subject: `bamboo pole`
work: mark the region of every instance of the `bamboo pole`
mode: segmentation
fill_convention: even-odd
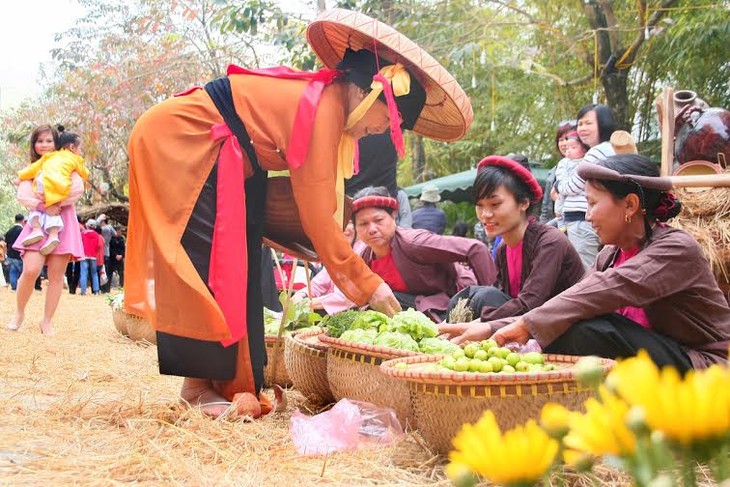
[[[670,176],[672,172],[674,153],[674,103],[673,99],[674,91],[671,87],[665,87],[663,91],[662,98],[661,129],[662,143],[660,176]]]
[[[670,176],[667,178],[671,181],[674,188],[695,187],[730,187],[730,174],[708,174],[706,175],[678,176]]]

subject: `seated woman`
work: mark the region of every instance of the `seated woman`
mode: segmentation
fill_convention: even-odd
[[[536,307],[578,282],[585,272],[579,256],[565,235],[554,227],[539,222],[533,217],[528,217],[532,205],[541,203],[542,190],[536,179],[524,166],[509,158],[498,156],[489,156],[480,162],[472,191],[473,198],[476,203],[476,214],[490,238],[501,237],[503,243],[496,250],[497,281],[494,286],[474,286],[463,290],[451,299],[450,309],[461,299],[467,299],[473,316],[478,317],[471,324],[508,317],[519,316]],[[442,332],[452,334],[466,329],[471,323],[441,324]]]
[[[633,154],[610,156],[599,164],[580,164],[578,174],[585,180],[588,205],[588,217],[605,247],[599,254],[594,270],[580,282],[542,305],[508,324],[501,322],[486,323],[469,329],[454,341],[479,340],[493,336],[499,343],[512,342],[525,343],[532,335],[546,352],[575,355],[596,355],[609,358],[633,357],[640,349],[646,349],[658,366],[672,365],[682,373],[692,368],[703,368],[715,363],[726,363],[730,344],[730,309],[697,242],[684,231],[661,224],[679,213],[680,205],[668,191],[671,187],[670,180],[658,177],[657,167],[648,158]]]
[[[429,312],[438,319],[448,306],[449,298],[466,286],[475,284],[486,285],[493,283],[497,274],[495,266],[484,243],[473,239],[438,235],[426,230],[397,228],[395,219],[398,209],[398,202],[389,196],[386,187],[368,187],[356,193],[352,208],[352,217],[358,237],[367,247],[360,253],[367,265],[389,285],[403,308],[411,307],[423,312]]]

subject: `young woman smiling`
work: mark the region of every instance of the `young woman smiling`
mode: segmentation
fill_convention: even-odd
[[[554,227],[540,223],[528,215],[531,205],[541,202],[542,190],[531,172],[512,159],[499,156],[490,156],[479,162],[477,175],[472,191],[478,217],[490,238],[501,236],[503,242],[497,249],[496,261],[498,276],[495,286],[473,286],[462,291],[452,298],[450,308],[456,305],[459,299],[467,298],[473,315],[478,317],[474,322],[441,325],[441,332],[456,335],[481,322],[521,315],[543,303],[580,280],[584,272],[580,258],[564,234]]]

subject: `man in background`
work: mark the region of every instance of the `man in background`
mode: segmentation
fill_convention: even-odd
[[[5,234],[5,241],[7,245],[7,260],[9,268],[9,279],[10,287],[14,292],[17,288],[17,283],[18,279],[22,273],[23,265],[20,253],[12,247],[24,227],[25,217],[23,214],[16,214],[14,220],[14,224]]]
[[[426,184],[423,188],[422,193],[420,197],[421,207],[412,212],[412,228],[417,229],[425,229],[437,234],[443,235],[446,225],[446,216],[443,210],[436,207],[436,203],[440,201],[440,192],[438,187],[434,184]]]
[[[115,230],[108,222],[108,217],[104,214],[102,214],[96,219],[101,229],[101,233],[104,240],[104,269],[108,279],[106,283],[100,287],[100,293],[109,293],[111,288],[111,272],[110,245],[112,237],[118,236]]]

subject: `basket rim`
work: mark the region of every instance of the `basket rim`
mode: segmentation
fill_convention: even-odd
[[[343,340],[325,335],[320,337],[320,341],[328,344],[330,348],[356,353],[363,355],[367,355],[385,359],[391,359],[399,357],[414,357],[423,356],[424,354],[417,352],[408,351],[389,347],[359,343]]]
[[[131,318],[139,320],[145,320],[145,318],[131,313],[126,312],[124,309],[116,308],[112,308],[113,315],[114,313],[123,314],[126,318]]]
[[[387,360],[381,363],[380,368],[381,372],[388,376],[409,382],[439,385],[503,385],[516,384],[520,385],[559,382],[573,382],[577,380],[575,370],[571,368],[553,371],[531,372],[499,373],[464,372],[425,372],[404,370],[395,368],[395,364],[402,363],[410,364],[435,362],[441,359],[446,355],[424,355],[413,357],[404,357]],[[577,356],[554,354],[543,354],[546,362],[574,364],[583,357]],[[603,358],[599,359],[605,375],[616,364],[614,360]]]
[[[329,346],[322,344],[320,338],[324,335],[323,331],[315,331],[308,331],[292,335],[288,335],[287,338],[292,341],[291,345],[299,346],[326,352]]]

